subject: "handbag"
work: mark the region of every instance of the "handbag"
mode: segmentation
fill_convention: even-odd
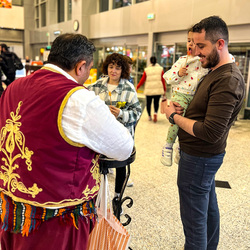
[[[131,237],[130,235],[118,219],[114,216],[110,197],[109,192],[108,184],[107,175],[102,175],[101,186],[97,197],[96,204],[98,219],[96,224],[89,237],[88,245],[87,250],[124,250],[128,249]]]

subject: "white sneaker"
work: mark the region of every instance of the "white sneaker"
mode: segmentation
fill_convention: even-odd
[[[161,160],[160,160],[163,165],[166,166],[172,166],[172,159],[173,149],[169,148],[168,148],[164,146],[162,150],[162,155]]]
[[[180,148],[178,147],[176,147],[175,151],[175,155],[174,162],[178,165],[179,164],[180,156]]]
[[[133,187],[134,184],[132,180],[129,178],[127,183],[127,187]]]

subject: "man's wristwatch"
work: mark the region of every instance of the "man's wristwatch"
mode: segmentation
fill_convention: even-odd
[[[171,124],[175,124],[174,119],[173,120],[174,116],[175,115],[178,113],[174,112],[169,116],[169,121]]]

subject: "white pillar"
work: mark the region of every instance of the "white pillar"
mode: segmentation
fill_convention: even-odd
[[[153,54],[154,37],[154,33],[153,32],[149,32],[148,35],[148,50],[147,65],[151,64],[150,63],[150,58]]]
[[[109,10],[112,10],[113,8],[113,0],[109,0]]]

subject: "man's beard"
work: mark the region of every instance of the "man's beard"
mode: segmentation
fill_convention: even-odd
[[[212,68],[216,66],[219,62],[220,61],[220,57],[217,51],[216,47],[214,47],[211,53],[206,57],[206,61],[208,61],[203,65],[201,66],[204,68]]]

